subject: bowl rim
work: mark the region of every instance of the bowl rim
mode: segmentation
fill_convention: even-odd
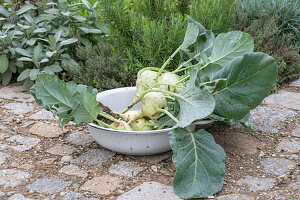
[[[156,134],[169,132],[176,128],[173,127],[165,129],[156,130],[146,131],[128,131],[118,130],[102,127],[92,123],[85,123],[89,126],[91,126],[97,129],[98,129],[111,132],[126,134]],[[205,120],[200,120],[192,123],[191,125],[210,125],[214,123],[214,120],[208,119],[203,119]]]
[[[128,131],[118,130],[102,127],[92,123],[87,123],[88,126],[91,126],[97,129],[98,129],[111,132],[126,134],[156,134],[169,132],[174,129],[173,127],[171,128],[157,130],[145,131]]]

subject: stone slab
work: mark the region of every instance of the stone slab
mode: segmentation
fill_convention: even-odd
[[[9,200],[33,200],[35,199],[27,198],[22,194],[16,194],[12,195],[12,196],[7,199]]]
[[[296,137],[300,137],[300,125],[296,127],[296,129],[290,134]]]
[[[259,131],[271,133],[278,133],[279,131],[274,125],[278,124],[284,121],[288,118],[293,117],[294,117],[298,114],[296,112],[280,109],[279,109],[260,106],[250,111],[250,113],[249,122],[252,127],[254,131]]]
[[[79,165],[84,165],[88,166],[93,165],[100,165],[105,162],[111,158],[115,155],[115,152],[110,151],[105,149],[91,149],[82,155],[77,158],[72,160],[71,163],[73,163]]]
[[[19,170],[11,169],[2,169],[4,170],[0,170],[0,186],[2,186],[5,188],[11,187],[11,188],[15,187],[19,185],[24,181],[31,177],[31,174]]]
[[[108,195],[112,193],[116,188],[120,186],[121,180],[117,177],[116,177],[109,175],[105,175],[98,177],[94,177],[94,178],[84,183],[84,185],[79,189],[82,190],[89,191],[97,194],[104,195]]]
[[[33,111],[34,110],[34,106],[32,105],[27,104],[23,103],[9,103],[7,104],[6,104],[2,106],[1,107],[8,110],[8,112],[19,115],[20,114],[25,114]]]
[[[36,192],[42,194],[55,194],[62,191],[67,187],[71,185],[73,183],[70,181],[65,181],[61,179],[53,178],[42,178],[37,180],[31,184],[26,185],[26,189],[30,192]]]
[[[279,143],[276,147],[276,151],[279,152],[283,151],[286,152],[292,153],[296,153],[300,152],[300,141],[293,139],[289,140],[291,139],[285,139]]]
[[[29,150],[37,145],[40,141],[41,140],[37,138],[25,137],[17,135],[15,135],[11,137],[6,140],[11,143],[16,143],[16,145],[9,145],[9,148],[11,148],[17,151],[21,152]]]
[[[46,152],[52,154],[52,155],[56,155],[65,156],[70,155],[77,149],[71,146],[67,145],[64,145],[58,144],[54,146],[47,150],[46,151]]]
[[[50,124],[42,122],[38,122],[34,124],[29,130],[30,133],[36,135],[43,137],[52,138],[58,137],[63,134],[63,132],[61,128],[56,124]]]
[[[263,167],[263,171],[269,174],[280,175],[278,176],[286,174],[290,169],[295,167],[296,165],[295,163],[291,161],[284,158],[266,158],[261,161],[260,162],[260,163]]]
[[[69,143],[79,146],[85,147],[89,145],[93,142],[94,142],[94,140],[91,135],[86,133],[82,131],[77,131],[79,132],[70,133],[72,134],[68,135],[67,140]]]
[[[135,176],[140,172],[147,168],[146,167],[142,167],[137,164],[139,163],[134,162],[130,162],[120,161],[116,164],[113,164],[109,169],[109,171],[111,174],[115,174],[127,177],[128,178]]]
[[[0,124],[0,130],[5,130],[6,128],[6,127]]]
[[[129,191],[121,195],[116,199],[119,200],[166,200],[180,200],[180,198],[176,196],[173,192],[173,187],[156,182],[145,182],[140,185]]]
[[[296,110],[300,110],[300,93],[289,92],[287,91],[281,90],[269,96],[262,102],[265,104],[270,104],[282,106],[288,108],[294,109]]]
[[[83,195],[79,193],[74,192],[70,192],[68,193],[61,198],[61,200],[98,200],[100,199],[92,198],[88,198]]]
[[[217,197],[217,200],[254,200],[254,197],[251,197],[246,195],[238,194],[227,194],[229,195],[224,195]]]
[[[260,191],[267,191],[274,187],[276,180],[275,179],[267,178],[260,178],[249,176],[247,176],[237,181],[237,185],[242,186],[242,185],[246,185],[249,190],[249,191],[253,192]]]
[[[4,164],[6,160],[9,156],[8,154],[0,152],[0,165]]]
[[[28,117],[28,119],[37,120],[54,120],[55,118],[53,116],[52,112],[48,111],[44,109],[41,110],[34,114]]]
[[[300,78],[296,80],[291,83],[290,86],[300,87]]]
[[[61,173],[63,173],[69,175],[77,176],[82,178],[86,178],[88,175],[88,174],[85,170],[81,170],[78,166],[74,165],[70,164],[72,165],[68,165],[63,167],[58,171]]]
[[[172,151],[171,151],[169,152],[168,152],[156,155],[148,156],[129,156],[132,158],[139,161],[146,162],[152,164],[157,164],[162,161],[172,156]]]
[[[11,100],[28,103],[34,102],[34,99],[32,95],[28,92],[23,92],[23,90],[22,86],[8,86],[0,89],[0,98],[5,99]]]

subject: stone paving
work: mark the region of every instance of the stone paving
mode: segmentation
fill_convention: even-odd
[[[22,91],[19,85],[12,85],[0,88],[0,200],[50,200],[54,199],[65,200],[93,200],[106,199],[129,200],[175,200],[180,199],[173,192],[172,185],[175,169],[171,161],[172,152],[168,152],[160,155],[139,157],[123,155],[100,147],[89,134],[86,127],[74,127],[71,123],[62,129],[56,124],[52,114],[36,105],[31,95]],[[228,200],[254,200],[259,199],[290,200],[300,199],[300,78],[287,86],[280,89],[267,97],[259,107],[250,112],[250,122],[256,135],[251,136],[240,126],[210,128],[217,141],[223,146],[227,154],[226,165],[227,170],[222,191],[207,199]]]

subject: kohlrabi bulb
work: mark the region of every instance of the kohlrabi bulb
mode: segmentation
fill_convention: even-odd
[[[127,122],[134,120],[140,117],[141,117],[141,110],[135,110],[131,111],[128,111],[123,114],[122,115],[122,119]]]
[[[158,84],[162,84],[164,85],[159,85],[158,88],[163,90],[167,90],[168,91],[170,86],[170,91],[174,93],[180,93],[183,89],[184,88],[180,88],[184,85],[181,83],[177,84],[177,86],[182,86],[180,87],[175,87],[170,85],[174,85],[180,81],[180,77],[179,76],[175,74],[170,72],[166,72],[158,77]]]
[[[120,122],[113,122],[111,125],[121,130],[128,131],[133,131],[133,130],[128,123],[127,123],[123,121],[118,121]]]
[[[149,126],[148,123],[149,125],[149,121],[144,118],[139,118],[141,119],[138,119],[132,122],[130,126],[131,126],[133,130],[138,131],[148,131],[153,130],[153,126]]]
[[[152,119],[156,119],[159,117],[160,113],[160,112],[157,111],[157,109],[161,109],[167,106],[167,101],[163,93],[157,92],[150,92],[146,94],[141,101],[141,109],[144,115]]]
[[[156,82],[156,80],[157,72],[149,70],[146,70],[144,71],[138,75],[136,83],[137,90],[136,95],[137,97],[141,97],[141,96],[144,92],[152,87]]]

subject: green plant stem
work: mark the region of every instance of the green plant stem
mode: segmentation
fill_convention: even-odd
[[[188,60],[182,64],[175,70],[172,72],[175,73],[179,72],[180,69],[187,64],[193,60],[197,57],[200,56],[201,52],[197,54],[193,57]]]
[[[182,48],[178,47],[174,53],[170,56],[162,66],[158,72],[157,76],[156,77],[156,83],[157,81],[159,76],[163,71],[164,69],[171,61],[180,50]]]
[[[163,127],[170,122],[171,119],[168,120],[163,124],[156,129],[157,130],[159,130]]]
[[[116,119],[112,116],[103,112],[102,112],[100,113],[99,114],[99,115],[114,122],[118,122],[121,120]]]
[[[123,114],[133,107],[133,106],[139,102],[141,98],[139,98],[135,96],[135,97],[130,105],[129,105],[120,113]]]
[[[183,82],[189,78],[190,78],[190,75],[187,76],[179,80],[175,85],[177,85]]]
[[[119,129],[113,126],[101,121],[97,119],[94,119],[98,124],[103,126],[106,127],[116,130],[122,130],[120,129]]]
[[[165,113],[166,114],[173,120],[177,123],[180,121],[174,117],[169,111],[162,109],[157,109],[158,112]]]
[[[151,89],[146,91],[141,95],[140,99],[142,99],[147,93],[152,92],[159,92],[173,96],[177,97],[185,101],[188,101],[181,96],[180,95],[169,91],[157,89]]]
[[[154,123],[145,123],[142,125],[149,126],[158,126],[158,124]]]

